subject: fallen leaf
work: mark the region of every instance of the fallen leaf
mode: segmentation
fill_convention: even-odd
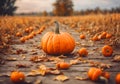
[[[48,72],[46,73],[57,75],[61,73],[60,70],[53,69],[55,70],[50,69],[46,71]]]
[[[73,65],[80,63],[79,62],[79,60],[77,59],[73,60],[70,60],[70,64]]]
[[[64,75],[58,75],[58,76],[54,78],[54,80],[63,81],[70,79],[66,76]]]
[[[76,76],[75,79],[80,80],[87,80],[89,78],[87,77]]]
[[[17,58],[9,57],[5,59],[8,61],[17,61]]]
[[[39,66],[38,72],[43,76],[44,76],[47,70],[47,69],[45,65],[40,65],[42,66]]]
[[[30,59],[30,61],[37,63],[38,62],[45,61],[45,62],[49,60],[48,57],[47,57],[43,55],[39,56],[32,56]]]
[[[54,61],[52,63],[64,62],[64,60],[58,57],[50,57],[48,58],[50,61]]]
[[[15,65],[19,68],[24,68],[29,67],[25,64],[17,64]]]
[[[32,84],[42,84],[42,80],[38,79],[36,79],[36,81]]]
[[[115,62],[120,62],[120,55],[115,55],[112,61]]]

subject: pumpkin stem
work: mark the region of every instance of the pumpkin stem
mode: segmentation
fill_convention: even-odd
[[[100,81],[104,81],[106,83],[104,84],[108,84],[108,79],[102,76],[100,76],[99,79]]]
[[[59,29],[59,25],[57,21],[54,21],[55,25],[56,25],[55,32],[56,34],[60,34]]]

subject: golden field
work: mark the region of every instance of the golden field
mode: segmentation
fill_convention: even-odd
[[[17,36],[23,42],[24,42],[23,37],[25,37],[25,41],[26,40],[33,37],[32,35],[40,34],[43,30],[50,27],[51,26],[53,26],[53,21],[57,20],[61,25],[64,25],[71,29],[71,28],[76,30],[78,32],[86,32],[87,35],[88,33],[91,37],[94,36],[100,35],[103,32],[107,32],[112,35],[112,38],[110,38],[110,42],[111,40],[113,41],[120,38],[120,14],[108,14],[104,15],[98,14],[100,15],[92,15],[78,16],[60,17],[48,17],[30,16],[8,16],[0,17],[0,50],[5,48],[9,46],[9,44],[13,43],[12,40],[12,39],[16,39]]]

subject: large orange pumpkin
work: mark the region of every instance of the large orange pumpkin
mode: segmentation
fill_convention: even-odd
[[[17,71],[13,71],[10,76],[11,81],[16,83],[20,83],[25,81],[25,76],[23,72]]]
[[[71,35],[69,33],[65,32],[59,32],[59,25],[57,21],[55,21],[56,27],[55,32],[48,32],[42,37],[41,44],[43,51],[47,53],[47,54],[54,55],[68,54],[72,52],[74,49],[75,45],[75,41]]]
[[[111,46],[107,45],[106,45],[102,47],[102,54],[107,57],[111,56],[113,52],[113,50]]]

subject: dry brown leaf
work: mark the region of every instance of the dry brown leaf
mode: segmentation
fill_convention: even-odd
[[[33,56],[30,58],[30,62],[31,61],[36,63],[37,62],[45,61],[49,61],[49,60],[46,56],[42,55],[40,56]]]
[[[57,57],[61,58],[66,58],[68,56],[61,55]]]
[[[54,62],[52,63],[64,62],[64,60],[58,57],[49,57],[49,60],[52,61]]]
[[[60,70],[55,70],[57,69],[53,70],[47,70],[47,74],[48,73],[52,74],[57,75],[61,73]]]
[[[9,57],[5,59],[8,61],[17,61],[17,58]]]
[[[37,71],[39,70],[33,70],[26,75],[28,76],[34,76],[39,75],[41,74]]]
[[[47,70],[47,69],[45,65],[40,65],[42,66],[39,66],[38,72],[43,76],[44,76]]]
[[[116,57],[115,55],[112,61],[115,62],[120,62],[120,55],[116,55]]]
[[[92,61],[90,62],[89,62],[92,67],[97,67],[102,69],[111,68],[113,66],[111,64],[107,64],[100,62],[96,62]]]
[[[32,84],[42,84],[42,80],[38,79],[36,79],[36,81]]]
[[[70,60],[70,64],[73,65],[80,63],[79,62],[79,60],[77,59],[73,60]]]
[[[17,64],[15,65],[19,68],[24,68],[29,67],[25,64]]]
[[[75,79],[80,80],[87,80],[89,78],[87,77],[76,76]]]
[[[58,76],[54,78],[54,80],[63,81],[70,79],[66,76],[64,75],[58,75]]]

